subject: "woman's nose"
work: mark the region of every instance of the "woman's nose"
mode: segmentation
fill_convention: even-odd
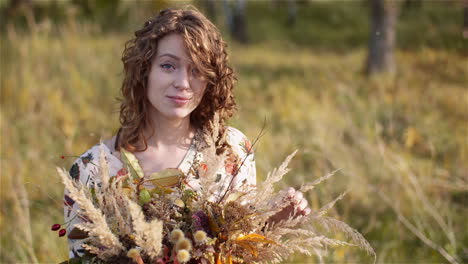
[[[181,69],[178,73],[174,84],[176,88],[183,89],[188,89],[190,86],[190,75],[187,69]]]

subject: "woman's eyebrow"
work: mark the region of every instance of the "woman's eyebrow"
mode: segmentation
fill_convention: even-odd
[[[167,56],[179,61],[181,59],[175,55],[168,53],[164,53],[166,54],[163,54],[159,56],[158,57],[158,58],[162,57]]]

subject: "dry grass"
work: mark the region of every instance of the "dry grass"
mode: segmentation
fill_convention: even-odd
[[[287,184],[299,187],[305,181],[311,181],[340,167],[338,174],[308,197],[313,209],[317,210],[345,190],[350,190],[346,198],[337,204],[333,214],[357,229],[366,237],[377,252],[377,263],[412,261],[419,262],[450,261],[440,253],[439,248],[459,262],[467,261],[466,202],[468,189],[466,160],[468,152],[467,127],[466,57],[441,50],[426,49],[396,53],[399,69],[396,78],[381,77],[370,80],[363,78],[360,73],[365,55],[364,50],[356,49],[343,54],[292,47],[279,50],[267,44],[245,47],[232,46],[231,55],[240,80],[236,92],[241,111],[230,123],[253,138],[257,135],[266,116],[268,128],[256,151],[259,180],[295,148],[300,150],[290,166],[293,170],[286,179]],[[78,155],[103,138],[109,137],[117,126],[116,98],[121,81],[119,57],[128,36],[113,34],[97,37],[93,28],[70,24],[55,32],[45,25],[39,26],[35,34],[24,34],[13,28],[2,36],[1,109],[1,206],[0,223],[1,237],[0,262],[57,262],[67,258],[66,242],[49,229],[51,224],[62,221],[62,185],[53,167],[68,167],[73,159],[62,161],[60,155]],[[357,250],[345,247],[332,252],[325,262],[371,262],[369,258]],[[406,224],[398,222],[401,215],[417,232],[409,231]],[[317,261],[300,256],[295,259],[295,263]],[[432,247],[420,239],[419,232],[436,246]],[[388,198],[388,204],[372,190],[382,193]]]

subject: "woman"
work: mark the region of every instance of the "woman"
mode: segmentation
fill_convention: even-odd
[[[187,175],[188,183],[195,190],[199,187],[197,178],[200,170],[216,170],[220,180],[221,190],[230,187],[235,188],[243,184],[256,185],[255,163],[250,143],[244,135],[236,129],[224,126],[237,107],[233,95],[234,74],[228,63],[226,45],[216,27],[197,10],[166,9],[162,11],[153,19],[146,22],[141,30],[135,31],[135,38],[127,42],[122,58],[125,73],[121,91],[120,128],[117,135],[93,147],[78,158],[70,169],[71,177],[84,183],[89,184],[100,180],[94,178],[98,171],[97,161],[101,148],[105,153],[111,175],[125,174],[119,153],[122,148],[133,153],[142,167],[145,176],[169,168],[179,168]],[[65,194],[65,218],[70,224],[68,229],[70,248],[70,258],[83,253],[80,244],[85,235],[73,228],[74,224],[83,220],[75,216],[78,209],[73,200]],[[292,201],[292,205],[273,218],[275,222],[289,215],[296,206],[297,213],[308,214],[307,202],[300,193],[290,190],[288,199]],[[209,161],[216,157],[220,158],[222,166],[211,167]],[[229,185],[234,174],[233,184]]]

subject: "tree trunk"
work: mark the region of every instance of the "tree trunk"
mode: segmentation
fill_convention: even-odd
[[[288,11],[287,26],[293,26],[296,24],[297,16],[297,4],[296,0],[288,0]]]
[[[375,73],[391,73],[395,72],[395,68],[394,53],[396,38],[395,32],[396,28],[398,9],[395,1],[375,0],[370,0],[370,18],[371,22],[369,43],[368,60],[367,58],[366,72],[369,76]]]
[[[422,0],[405,0],[403,6],[404,4],[404,8],[420,8],[422,4]]]
[[[232,37],[236,40],[240,42],[245,44],[248,42],[246,17],[245,10],[245,4],[246,4],[245,0],[237,0],[233,1],[225,0],[224,3],[226,18],[228,28]]]
[[[464,10],[463,27],[463,36],[466,40],[468,37],[468,0],[465,0],[464,3]]]
[[[216,11],[215,0],[203,0],[201,3],[205,10],[207,16],[212,22],[216,21]]]

